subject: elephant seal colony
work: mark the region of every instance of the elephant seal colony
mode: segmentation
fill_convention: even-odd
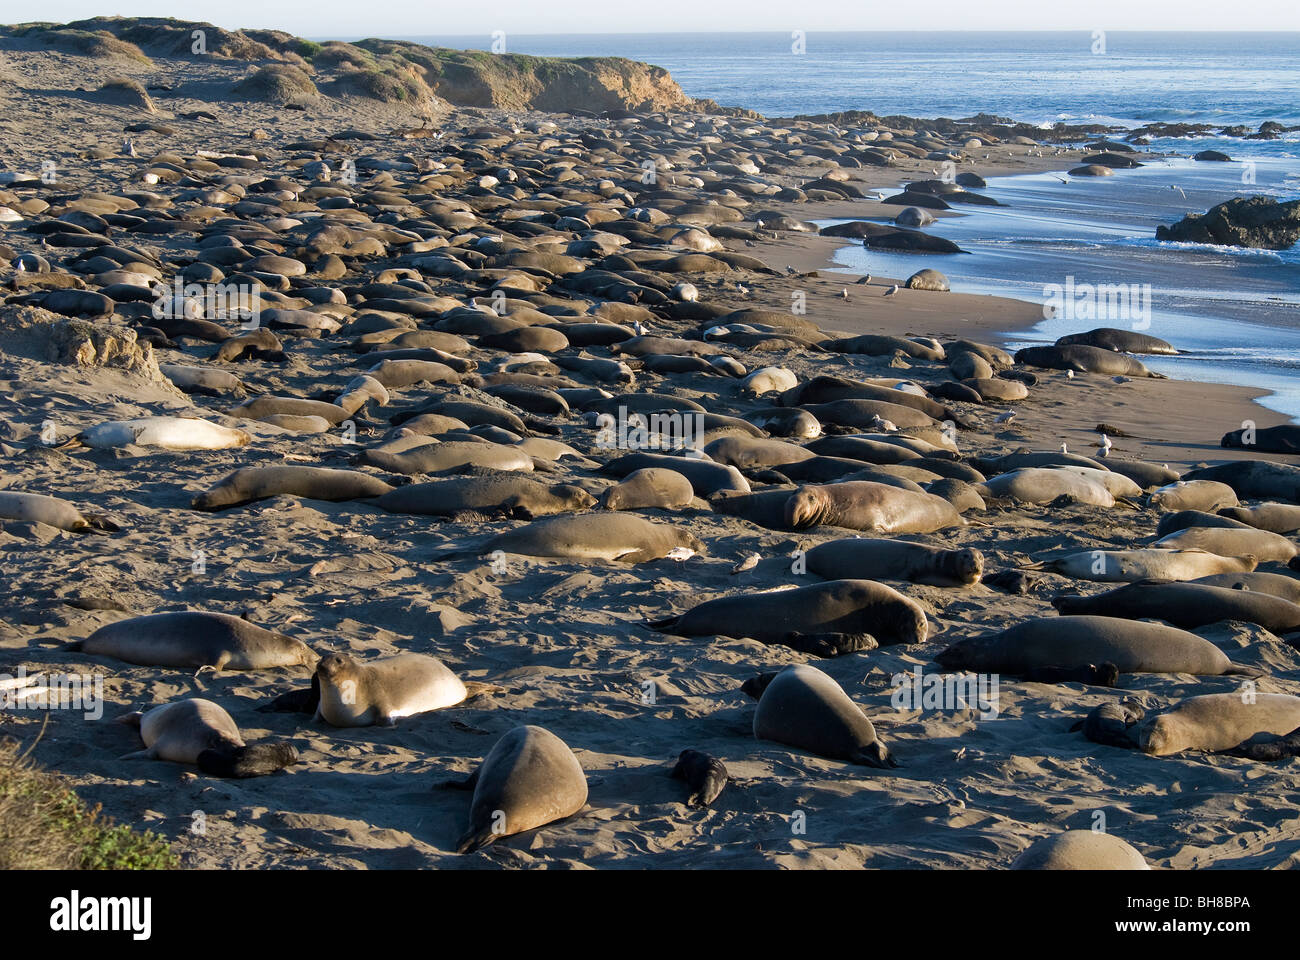
[[[1036,131],[988,120],[771,119],[678,96],[646,105],[593,100],[563,112],[436,103],[426,124],[404,103],[352,105],[322,87],[302,112],[246,98],[214,101],[205,120],[159,89],[160,117],[77,104],[88,122],[55,132],[33,123],[33,147],[60,159],[57,185],[14,168],[0,185],[0,370],[9,401],[0,412],[0,567],[7,578],[0,672],[102,678],[106,718],[137,714],[140,734],[66,710],[5,710],[6,732],[28,742],[49,718],[33,756],[125,824],[148,819],[192,867],[698,866],[702,848],[721,866],[1070,868],[1255,864],[1297,836],[1275,804],[1300,789],[1290,756],[1300,684],[1300,468],[1287,430],[1239,391],[1154,376],[1177,342],[1103,326],[1009,355],[999,335],[1041,321],[1038,306],[947,290],[939,238],[947,221],[931,171],[951,156],[971,196],[993,197],[983,177],[1077,167],[1095,134],[1058,127],[1053,147],[1018,141]],[[907,245],[916,266],[896,278],[849,276],[829,266],[841,243]],[[209,777],[261,777],[225,791],[202,841],[175,817],[178,762],[204,797]],[[200,57],[173,64],[191,90],[233,88],[247,62]],[[97,59],[63,57],[34,101],[83,86]],[[429,788],[475,770],[471,796]],[[1097,807],[1109,810],[1108,839],[1087,830]],[[803,835],[773,810],[807,812]],[[1248,419],[1266,442],[1231,436]],[[141,748],[163,764],[120,761]]]

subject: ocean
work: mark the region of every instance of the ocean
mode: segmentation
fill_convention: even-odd
[[[549,56],[622,56],[666,67],[687,94],[776,116],[860,110],[927,118],[992,114],[1049,128],[1057,122],[1106,124],[1129,130],[1152,122],[1244,125],[1253,131],[1266,120],[1300,127],[1300,33],[979,33],[811,33],[802,38],[804,53],[792,52],[800,38],[780,33],[505,36],[506,51]],[[1173,377],[1248,385],[1272,392],[1260,402],[1300,421],[1300,249],[1276,252],[1155,242],[1155,228],[1237,196],[1262,194],[1285,200],[1300,198],[1300,128],[1271,141],[1219,136],[1153,139],[1145,149],[1168,155],[1142,168],[1096,179],[1032,175],[990,179],[986,192],[1004,207],[970,207],[925,229],[958,243],[970,255],[922,256],[843,248],[836,260],[847,270],[903,277],[925,265],[941,269],[957,291],[1003,295],[1042,304],[1053,283],[1137,285],[1149,299],[1139,327],[1186,352],[1175,358],[1151,359],[1149,367]],[[1132,324],[1068,319],[1058,315],[1015,337],[1016,344],[1040,343],[1089,326]],[[406,38],[438,47],[492,49],[488,36],[419,36]],[[1194,163],[1188,156],[1203,149],[1221,150],[1241,163]]]

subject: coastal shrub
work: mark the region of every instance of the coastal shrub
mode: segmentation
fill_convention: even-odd
[[[253,100],[275,103],[286,103],[314,97],[318,94],[316,86],[304,72],[296,67],[279,65],[269,65],[260,68],[232,88],[236,95]]]
[[[134,43],[121,40],[107,31],[92,32],[85,30],[57,27],[53,29],[34,31],[29,36],[51,48],[96,58],[123,57],[147,64],[152,64],[150,58]],[[26,35],[15,29],[15,33]]]
[[[177,869],[180,861],[165,840],[149,831],[138,833],[101,815],[99,806],[86,807],[62,778],[39,768],[23,754],[16,740],[0,741],[0,870],[29,869]]]

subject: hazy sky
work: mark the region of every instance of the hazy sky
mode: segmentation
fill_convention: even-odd
[[[3,19],[64,21],[111,13],[126,16],[163,16],[212,22],[223,27],[275,28],[306,36],[387,36],[491,34],[494,30],[518,33],[593,33],[805,30],[810,36],[818,31],[947,29],[952,30],[1200,30],[1249,31],[1300,30],[1300,4],[1293,0],[1255,0],[1231,4],[1218,0],[1087,0],[1083,3],[1052,3],[1036,0],[926,0],[915,4],[874,0],[488,0],[390,0],[374,4],[359,0],[147,0],[46,0],[27,12],[11,4]]]

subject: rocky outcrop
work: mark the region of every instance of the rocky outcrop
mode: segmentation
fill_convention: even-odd
[[[1289,249],[1300,237],[1300,200],[1281,203],[1264,195],[1245,198],[1236,198],[1214,207],[1204,214],[1191,214],[1172,226],[1157,226],[1156,239],[1163,241],[1202,243],[1277,250]]]
[[[150,381],[163,381],[151,344],[139,342],[135,331],[122,325],[66,318],[40,308],[16,306],[0,307],[0,351],[12,357],[85,367],[106,367],[140,375]]]

